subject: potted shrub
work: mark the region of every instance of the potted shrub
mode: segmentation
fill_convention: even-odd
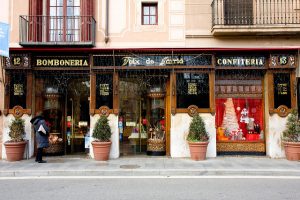
[[[298,112],[295,108],[288,117],[286,125],[286,129],[283,133],[282,138],[282,142],[284,146],[286,157],[289,160],[295,161],[296,160],[300,160],[300,123],[298,119]]]
[[[93,131],[92,137],[95,139],[92,143],[94,155],[95,160],[103,161],[108,160],[111,144],[110,137],[111,139],[111,129],[108,123],[108,121],[107,117],[102,115],[98,121],[97,121]]]
[[[26,141],[24,140],[25,132],[24,128],[25,130],[24,120],[23,120],[19,118],[15,118],[12,122],[9,127],[9,134],[10,140],[6,141],[4,144],[6,150],[7,160],[10,161],[18,161],[23,159],[24,151],[25,151]]]
[[[187,135],[187,140],[189,144],[191,159],[196,160],[205,160],[206,156],[208,142],[209,140],[209,136],[206,130],[205,125],[205,124],[202,118],[201,118],[198,114],[194,116],[191,123],[190,122],[188,137]]]

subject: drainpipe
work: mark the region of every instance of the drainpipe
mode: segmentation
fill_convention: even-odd
[[[106,0],[106,21],[105,36],[105,43],[108,43],[109,39],[108,33],[109,23],[108,25],[109,21],[109,0]]]

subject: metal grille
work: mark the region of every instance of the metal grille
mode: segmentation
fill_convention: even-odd
[[[95,42],[95,21],[93,17],[89,16],[20,16],[20,44],[24,46],[25,45],[90,45],[94,46]]]
[[[212,5],[212,13],[213,25],[258,25],[287,24],[300,24],[300,0],[213,0]]]

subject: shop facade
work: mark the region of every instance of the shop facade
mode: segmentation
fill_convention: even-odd
[[[296,108],[296,83],[295,72],[298,61],[297,52],[292,50],[251,50],[247,51],[201,50],[176,50],[162,49],[160,50],[117,50],[89,51],[85,53],[71,52],[16,51],[11,53],[10,59],[6,59],[5,70],[7,84],[5,89],[3,141],[8,140],[8,128],[10,120],[14,117],[20,117],[25,120],[29,156],[33,156],[35,151],[34,133],[29,122],[36,112],[42,110],[51,128],[50,139],[51,147],[45,151],[51,155],[62,155],[88,153],[93,157],[92,149],[90,144],[93,128],[100,115],[108,116],[112,132],[112,144],[110,158],[116,158],[123,156],[145,154],[153,156],[190,157],[186,138],[192,116],[198,113],[203,117],[210,137],[207,156],[212,157],[219,155],[265,155],[275,158],[284,156],[280,136],[285,127],[286,118],[292,108]],[[5,149],[1,155],[5,158]]]

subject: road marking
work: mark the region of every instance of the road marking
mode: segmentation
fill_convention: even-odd
[[[28,176],[26,177],[0,177],[0,180],[24,180],[29,179],[27,180],[34,179],[300,179],[300,176]]]

